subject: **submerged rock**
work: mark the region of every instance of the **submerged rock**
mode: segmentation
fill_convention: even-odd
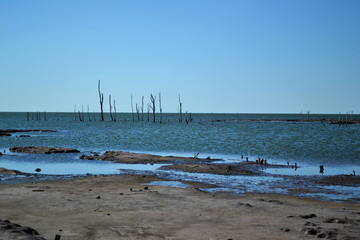
[[[26,147],[20,146],[14,146],[10,148],[10,150],[11,152],[26,153],[43,154],[60,153],[78,153],[79,151],[79,150],[71,148],[52,147],[36,146],[24,146]]]
[[[10,136],[12,135],[6,132],[0,132],[0,137],[3,136]]]

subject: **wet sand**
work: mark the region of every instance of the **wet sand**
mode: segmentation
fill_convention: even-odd
[[[92,176],[67,180],[33,183],[5,185],[0,185],[0,239],[10,239],[15,236],[24,237],[31,231],[22,231],[11,224],[17,224],[31,228],[37,231],[40,235],[32,235],[33,239],[54,239],[57,234],[63,239],[223,239],[311,239],[316,237],[334,239],[358,239],[360,235],[360,204],[355,204],[328,202],[282,195],[265,194],[238,196],[216,193],[210,193],[199,190],[200,187],[210,187],[196,183],[189,183],[192,187],[186,189],[160,186],[146,185],[153,181],[165,180],[146,176],[130,175],[118,175],[116,176]]]
[[[0,184],[0,239],[55,239],[56,234],[63,239],[229,239],[311,239],[315,238],[338,239],[360,239],[360,203],[340,203],[329,201],[320,201],[286,195],[268,194],[249,194],[241,196],[224,193],[210,193],[203,190],[215,186],[193,182],[183,182],[189,186],[185,189],[165,186],[147,185],[155,181],[166,181],[168,180],[142,175],[114,175],[110,176],[96,176],[78,177],[66,180],[30,182],[19,184]],[[168,168],[192,172],[200,172],[217,174],[260,175],[262,165],[251,162],[230,165],[209,163],[210,159],[163,157],[152,155],[121,152],[108,152],[100,156],[90,155],[99,159],[117,162],[138,163],[173,162]],[[308,181],[326,185],[342,185],[359,186],[360,180],[359,176],[342,175],[325,177],[303,177],[298,181]],[[19,171],[0,168],[0,175],[30,175]],[[267,167],[289,167],[268,164]]]

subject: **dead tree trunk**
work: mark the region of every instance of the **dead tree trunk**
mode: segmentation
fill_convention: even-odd
[[[150,105],[148,102],[147,107],[147,120],[149,123],[150,119]]]
[[[114,122],[116,122],[116,111],[115,98],[114,101]]]
[[[83,121],[80,111],[78,111],[79,121],[82,122]]]
[[[179,122],[182,122],[182,105],[180,97],[180,93],[179,95]]]
[[[104,121],[103,108],[103,103],[104,97],[102,92],[101,94],[100,87],[100,80],[98,80],[98,90],[100,103],[101,117],[101,121]]]
[[[89,121],[90,123],[92,121],[90,116],[89,109],[89,105],[87,105],[87,113]]]
[[[338,124],[340,127],[341,123],[341,113],[339,113],[339,117]]]
[[[140,115],[139,112],[140,114],[140,109],[137,104],[136,102],[136,110],[137,116],[137,120],[140,121]]]
[[[142,105],[141,109],[142,115],[141,113],[142,118],[142,122],[144,120],[143,117],[144,103],[144,96],[142,96]]]
[[[112,113],[112,109],[111,98],[111,94],[109,94],[109,100],[110,114],[111,121],[115,121],[114,120]]]
[[[161,97],[161,91],[159,94],[159,102],[160,116],[160,125],[162,122],[162,112]]]
[[[309,116],[310,112],[311,111],[307,111],[307,121],[310,121],[310,114]]]
[[[151,93],[150,97],[150,101],[151,99],[152,106],[150,106],[153,112],[153,122],[156,122],[155,111],[156,111],[155,107],[156,101],[156,96],[154,97]]]
[[[82,121],[84,121],[84,115],[83,104],[82,107]]]
[[[131,105],[132,115],[132,119],[134,123],[134,117],[133,104],[133,96],[131,93]]]

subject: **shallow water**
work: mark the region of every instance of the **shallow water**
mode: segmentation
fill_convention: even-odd
[[[53,146],[77,148],[81,151],[94,151],[119,150],[159,154],[166,155],[191,156],[195,153],[200,153],[199,157],[221,158],[227,160],[240,160],[240,155],[247,156],[254,160],[258,157],[284,163],[288,161],[308,165],[334,165],[338,167],[342,165],[360,165],[360,125],[341,126],[316,122],[291,123],[287,122],[240,122],[236,120],[245,119],[295,119],[302,118],[298,115],[252,114],[193,114],[194,121],[190,124],[177,122],[177,114],[163,114],[163,124],[138,121],[133,122],[131,114],[117,114],[117,122],[106,121],[102,122],[92,120],[83,122],[76,121],[73,113],[46,113],[47,120],[27,120],[26,113],[0,113],[0,129],[14,128],[19,129],[48,129],[55,130],[59,132],[40,132],[16,133],[9,137],[0,137],[0,150],[6,150],[11,146],[17,145],[24,146]],[[312,115],[313,119],[332,118],[337,119],[337,116],[327,115]],[[31,136],[26,138],[16,136],[25,135]],[[215,122],[215,120],[226,120],[228,121]],[[352,117],[360,118],[360,116],[356,115]]]
[[[0,113],[0,129],[44,129],[57,130],[57,132],[38,132],[14,133],[9,137],[0,137],[0,150],[7,155],[0,156],[0,167],[34,173],[36,168],[41,168],[40,176],[71,176],[89,174],[119,174],[132,172],[150,174],[176,181],[180,179],[188,181],[196,181],[215,184],[220,186],[209,191],[230,191],[240,195],[246,192],[266,192],[287,193],[292,188],[306,188],[319,186],[302,186],[301,182],[284,180],[283,176],[301,176],[320,175],[318,165],[322,164],[326,167],[323,175],[350,174],[354,170],[360,174],[360,125],[341,126],[316,122],[282,122],[238,121],[249,119],[297,119],[305,116],[294,115],[256,114],[193,114],[194,120],[191,124],[179,123],[177,114],[163,114],[163,124],[144,121],[132,121],[132,114],[117,114],[117,122],[108,121],[103,122],[93,121],[100,116],[91,114],[91,122],[86,118],[85,122],[79,122],[72,113],[46,113],[46,119],[36,120],[36,118],[27,120],[26,113]],[[47,155],[10,153],[8,148],[15,145],[22,146],[51,146],[77,148],[85,155],[93,151],[101,153],[108,150],[118,150],[145,153],[191,157],[197,152],[202,159],[207,157],[224,159],[226,163],[236,163],[242,161],[241,155],[247,156],[251,162],[259,157],[267,159],[269,164],[297,164],[299,168],[263,168],[265,176],[231,176],[207,174],[187,173],[160,169],[161,164],[149,165],[145,164],[118,164],[102,161],[79,160],[79,154],[53,154]],[[321,188],[321,199],[341,199],[360,198],[358,191],[344,187],[337,187],[333,189]],[[325,115],[311,115],[311,119],[337,119],[339,116]],[[316,193],[301,193],[300,195],[317,197]],[[21,135],[28,135],[31,137],[18,137]],[[360,118],[357,114],[354,118]]]

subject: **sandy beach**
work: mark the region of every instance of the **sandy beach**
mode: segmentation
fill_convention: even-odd
[[[66,180],[6,185],[0,185],[0,239],[53,239],[57,238],[73,240],[78,239],[311,239],[315,238],[338,239],[359,239],[360,233],[360,204],[328,202],[282,195],[263,194],[255,195],[236,196],[227,194],[203,192],[199,188],[208,186],[197,183],[187,183],[192,187],[186,188],[175,188],[147,184],[154,181],[167,181],[147,176],[131,175],[119,175],[115,176],[91,176]],[[34,232],[25,227],[30,227]]]

